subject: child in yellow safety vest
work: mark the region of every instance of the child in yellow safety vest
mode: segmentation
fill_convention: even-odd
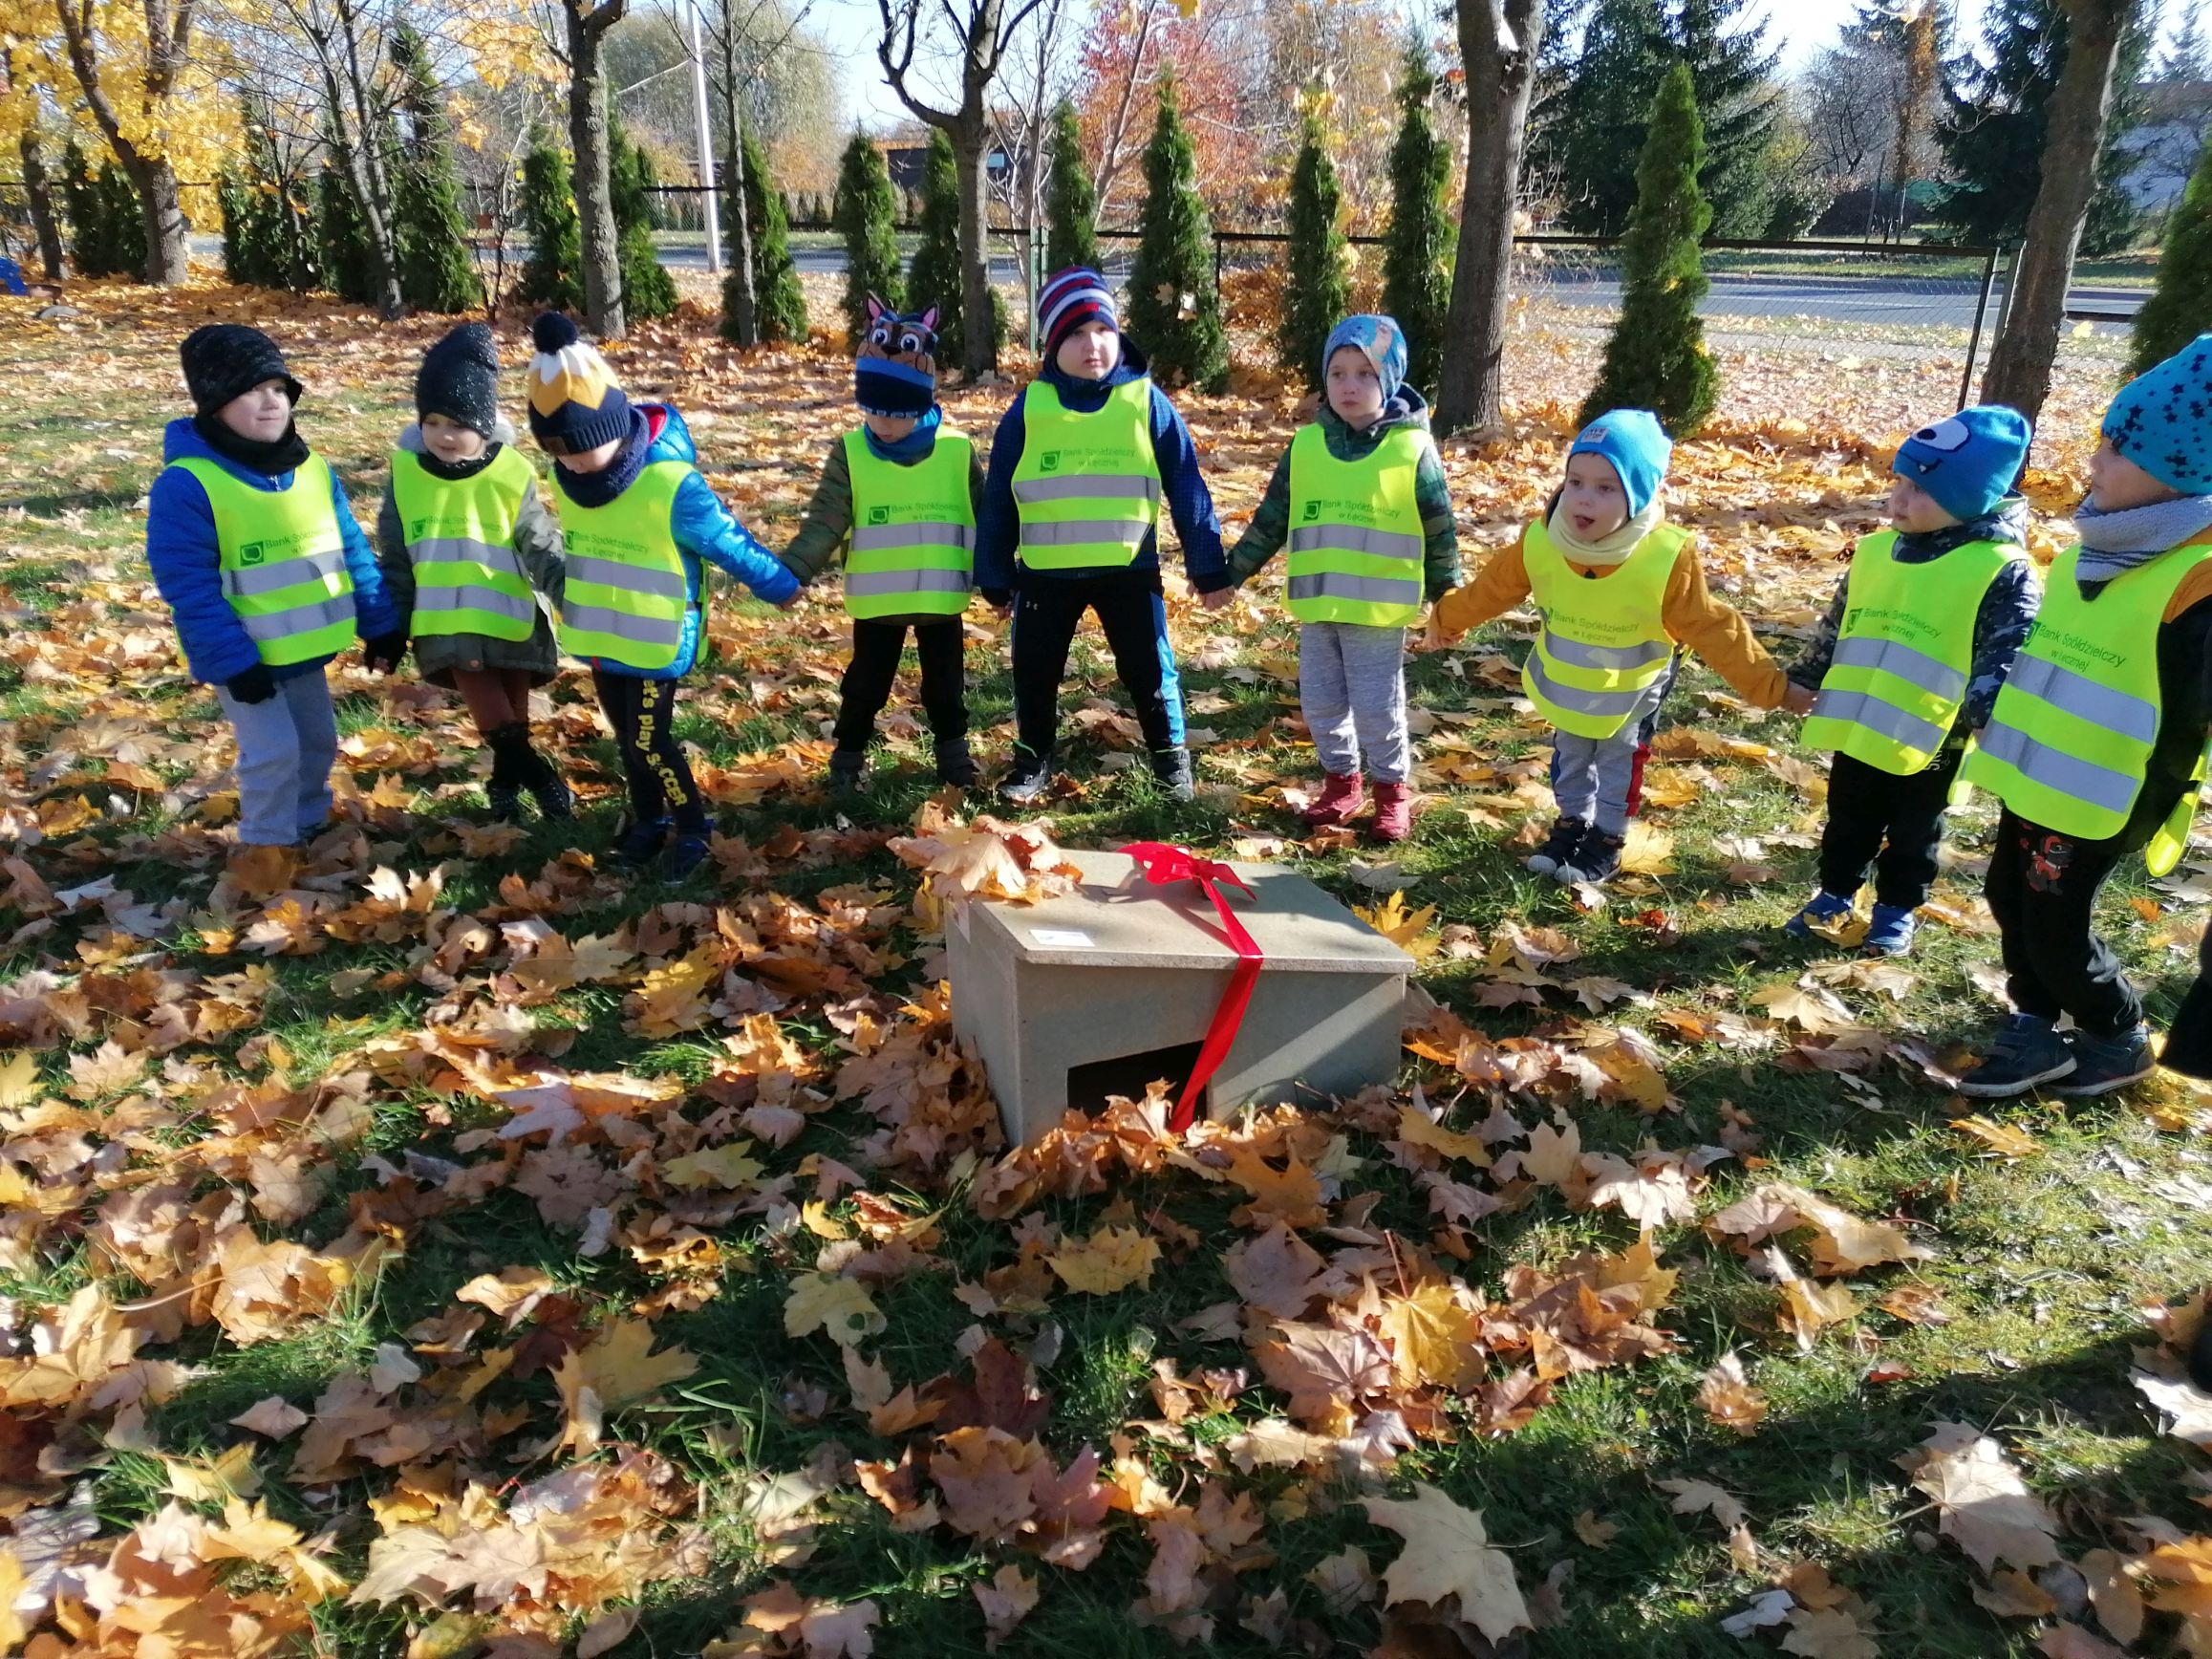
[[[171,609],[191,676],[212,686],[237,739],[238,850],[294,846],[322,828],[333,805],[330,780],[338,742],[326,665],[359,636],[369,666],[391,673],[407,650],[403,627],[335,473],[298,435],[292,411],[303,390],[268,335],[244,325],[219,324],[195,330],[179,351],[197,413],[170,422],[163,437],[165,467],[149,492],[146,553],[157,586]]]
[[[2012,488],[2030,442],[2029,421],[2010,408],[1974,406],[1913,433],[1895,456],[1887,512],[1893,528],[1860,539],[1815,637],[1788,672],[1793,683],[1818,692],[1800,740],[1809,747],[1833,750],[1817,893],[1784,927],[1798,937],[1827,933],[1848,921],[1871,865],[1876,876],[1875,902],[1862,948],[1866,955],[1901,956],[1909,950],[1938,866],[1944,815],[1970,734],[1984,724],[2034,617],[2041,589],[2023,549],[2028,504]]]
[[[557,607],[561,594],[561,534],[558,521],[539,497],[537,472],[515,445],[514,429],[497,411],[497,344],[485,324],[468,322],[450,331],[426,352],[415,382],[418,420],[399,433],[377,525],[379,563],[395,602],[407,619],[418,670],[427,682],[460,692],[493,760],[485,794],[495,820],[517,822],[526,790],[548,821],[571,817],[572,796],[553,765],[532,745],[527,703],[531,690],[553,679],[559,668],[552,626],[539,594]]]
[[[1430,618],[1430,642],[1442,644],[1534,597],[1543,626],[1523,665],[1523,687],[1540,716],[1556,727],[1550,774],[1559,817],[1526,866],[1566,883],[1601,882],[1618,873],[1628,825],[1640,806],[1643,773],[1658,714],[1676,675],[1679,645],[1694,650],[1752,706],[1806,711],[1812,694],[1792,686],[1738,612],[1710,595],[1689,532],[1666,525],[1662,491],[1672,444],[1649,410],[1615,410],[1589,423],[1570,445],[1564,481],[1543,516],[1488,560],[1472,583],[1438,600]]]
[[[852,654],[843,678],[828,773],[839,787],[860,787],[876,721],[889,700],[911,625],[920,670],[920,698],[932,730],[938,781],[965,787],[978,775],[967,743],[962,615],[972,590],[976,514],[985,478],[972,440],[944,427],[936,395],[937,308],[903,315],[869,294],[867,333],[855,356],[855,397],[863,423],[832,442],[802,526],[780,558],[803,583],[814,581],[843,551],[845,605],[852,622]]]
[[[1985,1098],[2017,1095],[2045,1083],[2061,1094],[2100,1095],[2146,1077],[2155,1066],[2140,1001],[2093,923],[2095,899],[2115,867],[2140,851],[2154,875],[2176,866],[2193,827],[2212,714],[2212,334],[2124,386],[2109,408],[2090,468],[2091,492],[2073,519],[2080,542],[2054,561],[2037,620],[1960,775],[2003,803],[1987,884],[2014,1010],[1981,1064],[1961,1079],[1961,1091]]]
[[[561,313],[546,312],[533,323],[534,356],[528,377],[529,420],[534,439],[554,457],[555,498],[564,536],[564,585],[558,633],[563,649],[589,663],[602,711],[612,729],[630,795],[630,819],[618,838],[614,856],[634,869],[665,857],[670,878],[688,876],[709,856],[712,827],[707,806],[673,728],[677,682],[695,664],[705,626],[701,561],[710,561],[774,605],[788,605],[800,592],[796,578],[731,516],[696,467],[697,452],[678,412],[667,403],[630,404],[607,362]]]
[[[1372,835],[1385,843],[1405,838],[1412,823],[1411,755],[1404,675],[1405,630],[1459,580],[1458,549],[1450,501],[1421,393],[1404,383],[1408,351],[1402,328],[1388,315],[1353,315],[1337,324],[1322,349],[1323,398],[1313,423],[1300,428],[1279,462],[1245,532],[1228,555],[1231,576],[1243,583],[1288,543],[1286,603],[1299,624],[1299,704],[1324,771],[1323,787],[1302,815],[1317,826],[1344,825],[1364,805],[1363,753],[1375,781]],[[1205,594],[1210,610],[1228,604],[1234,589]]]

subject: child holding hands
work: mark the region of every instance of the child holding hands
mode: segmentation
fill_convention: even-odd
[[[559,523],[539,499],[537,473],[514,443],[514,430],[497,410],[497,346],[486,325],[469,322],[451,331],[426,352],[415,383],[418,420],[398,434],[377,528],[380,568],[411,634],[418,669],[427,682],[459,691],[494,760],[485,793],[495,820],[518,822],[526,789],[547,821],[571,817],[572,796],[552,764],[531,744],[528,707],[530,690],[554,679],[558,665],[552,627],[536,595],[560,602],[562,543]]]
[[[358,635],[370,667],[390,674],[408,649],[404,628],[334,471],[299,435],[292,415],[302,391],[272,339],[248,326],[217,323],[193,331],[179,350],[196,413],[169,422],[164,435],[164,466],[149,494],[145,552],[158,589],[171,609],[191,675],[211,686],[236,735],[240,814],[237,850],[294,846],[322,828],[333,803],[329,780],[339,742],[326,669]]]
[[[2028,420],[2010,408],[1975,406],[1915,432],[1897,452],[1888,507],[1892,528],[1861,539],[1811,647],[1789,670],[1793,683],[1819,691],[1801,736],[1806,746],[1834,749],[1817,893],[1785,927],[1800,937],[1848,917],[1871,865],[1878,883],[1864,954],[1895,957],[1908,952],[1936,872],[1944,811],[1971,732],[1983,727],[2034,618],[2041,591],[2023,546],[2028,504],[2011,489],[2031,438]]]
[[[1810,709],[1812,693],[1792,686],[1738,612],[1709,594],[1690,533],[1665,524],[1663,488],[1672,444],[1650,411],[1616,409],[1587,425],[1570,446],[1564,481],[1542,516],[1486,562],[1473,583],[1444,595],[1431,613],[1431,642],[1452,639],[1533,597],[1543,626],[1523,666],[1523,689],[1540,715],[1556,728],[1551,771],[1558,820],[1526,866],[1565,882],[1602,882],[1618,873],[1629,822],[1640,805],[1643,773],[1658,714],[1678,671],[1680,646],[1694,650],[1754,708]]]
[[[911,625],[919,664],[921,701],[930,723],[939,782],[965,787],[978,775],[967,743],[962,615],[971,592],[977,511],[984,477],[972,441],[944,427],[936,394],[937,308],[902,316],[871,294],[868,299],[870,329],[855,356],[855,398],[863,422],[831,444],[804,522],[781,559],[803,583],[814,581],[842,551],[845,566],[844,599],[852,622],[852,655],[842,680],[829,767],[831,783],[846,788],[861,785],[876,721],[889,700]]]
[[[566,552],[559,636],[564,649],[589,662],[601,708],[614,734],[630,794],[630,818],[615,850],[621,862],[641,869],[667,851],[667,874],[678,880],[701,865],[710,851],[711,819],[673,724],[676,685],[695,664],[704,631],[701,560],[712,562],[773,605],[787,605],[800,592],[798,580],[731,516],[696,467],[697,453],[680,415],[668,403],[630,403],[608,363],[560,312],[545,312],[532,325],[536,349],[527,384],[532,437],[555,459],[553,473]]]
[[[1354,315],[1336,325],[1323,349],[1324,397],[1314,422],[1300,429],[1278,463],[1248,527],[1229,555],[1230,577],[1242,584],[1288,542],[1287,604],[1299,623],[1300,706],[1325,774],[1322,790],[1303,815],[1315,825],[1344,825],[1364,805],[1363,753],[1375,780],[1372,836],[1387,843],[1405,838],[1411,827],[1411,754],[1403,667],[1406,628],[1459,580],[1457,539],[1448,489],[1421,393],[1404,383],[1407,353],[1403,330],[1387,315]],[[1228,604],[1233,588],[1204,594],[1209,610]]]

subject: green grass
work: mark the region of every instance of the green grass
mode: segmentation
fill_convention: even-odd
[[[1738,1569],[1710,1519],[1671,1515],[1659,1477],[1710,1478],[1741,1496],[1767,1563],[1812,1560],[1879,1606],[1885,1651],[1978,1659],[2033,1652],[2033,1626],[1977,1606],[1977,1578],[1893,1463],[1944,1418],[1995,1433],[2062,1516],[2068,1551],[2122,1544],[2120,1518],[2149,1513],[2198,1529],[2190,1451],[2165,1438],[2125,1380],[2144,1301],[2175,1298],[2212,1278],[2212,1228],[2156,1185],[2201,1167],[2192,1143],[2127,1102],[1992,1109],[2042,1141],[2038,1157],[2002,1164],[1947,1127],[1962,1106],[1896,1063],[1867,1073],[1868,1089],[1780,1064],[1792,1036],[1762,1051],[1680,1040],[1661,1013],[1753,1015],[1756,990],[1823,959],[1775,933],[1812,879],[1816,804],[1760,765],[1712,760],[1690,804],[1652,816],[1675,840],[1674,873],[1622,882],[1610,908],[1584,915],[1561,889],[1532,879],[1478,801],[1510,786],[1443,786],[1402,851],[1408,900],[1488,939],[1509,923],[1560,928],[1581,951],[1557,977],[1611,976],[1649,995],[1596,1018],[1649,1033],[1682,1110],[1651,1121],[1621,1107],[1569,1102],[1588,1151],[1702,1146],[1721,1135],[1724,1105],[1751,1116],[1764,1165],[1719,1164],[1706,1209],[1776,1178],[1815,1188],[1862,1216],[1906,1218],[1935,1257],[1866,1276],[1863,1314],[1802,1351],[1774,1326],[1775,1289],[1689,1226],[1663,1229],[1657,1243],[1683,1279],[1664,1320],[1679,1354],[1571,1379],[1519,1433],[1420,1443],[1397,1467],[1481,1511],[1528,1590],[1569,1562],[1563,1622],[1525,1637],[1530,1655],[1737,1655],[1747,1648],[1716,1627],[1770,1582]],[[701,1303],[656,1316],[656,1340],[696,1353],[699,1371],[654,1402],[613,1411],[608,1433],[655,1448],[695,1486],[719,1553],[706,1576],[655,1585],[621,1656],[694,1651],[727,1631],[770,1575],[735,1497],[747,1475],[795,1471],[834,1439],[854,1458],[897,1458],[851,1411],[835,1346],[784,1335],[783,1301],[821,1245],[746,1214],[712,1228],[727,1265]],[[226,1419],[272,1393],[304,1407],[483,1271],[539,1266],[594,1320],[668,1287],[618,1248],[590,1259],[506,1187],[420,1222],[376,1283],[279,1339],[240,1348],[203,1325],[155,1351],[193,1368],[145,1431],[169,1454],[211,1455],[242,1437]],[[1220,1190],[1173,1174],[1040,1205],[1067,1233],[1087,1232],[1113,1203],[1168,1215],[1201,1239],[1144,1287],[1106,1299],[1063,1295],[1042,1318],[980,1322],[1012,1344],[1047,1339],[1045,1442],[1062,1464],[1086,1442],[1107,1456],[1131,1419],[1151,1417],[1150,1362],[1251,1372],[1248,1391],[1181,1446],[1131,1436],[1126,1450],[1192,1499],[1202,1453],[1279,1404],[1242,1347],[1177,1331],[1179,1320],[1232,1294],[1214,1260],[1238,1236]],[[89,630],[50,620],[91,602],[114,630],[149,604],[133,509],[158,446],[158,413],[121,396],[93,399],[115,432],[89,436],[60,407],[78,388],[27,372],[28,398],[0,416],[0,442],[42,493],[5,503],[0,648],[34,634],[66,667]],[[808,1596],[880,1604],[880,1654],[977,1654],[983,1640],[972,1585],[1011,1558],[1041,1576],[1044,1597],[1007,1650],[1102,1659],[1184,1651],[1131,1618],[1150,1551],[1126,1519],[1087,1572],[1061,1572],[938,1530],[905,1535],[849,1485],[834,1495],[796,1581]],[[1296,687],[1277,675],[1292,631],[1273,620],[1222,667],[1184,670],[1207,729],[1200,804],[1178,808],[1086,741],[1069,747],[1080,796],[1052,812],[1068,845],[1165,835],[1222,853],[1241,835],[1295,836],[1288,814],[1249,797],[1310,769],[1310,752],[1278,740]],[[281,1045],[295,1082],[359,1067],[361,1051],[479,1000],[497,950],[476,957],[458,994],[416,978],[417,939],[276,957],[209,953],[204,916],[155,948],[155,966],[203,976],[266,966],[273,980],[256,1023],[174,1056],[235,1075],[247,1040]],[[1217,1466],[1267,1510],[1270,1563],[1224,1586],[1212,1650],[1256,1656],[1280,1648],[1237,1623],[1238,1604],[1276,1587],[1342,1651],[1375,1646],[1376,1612],[1330,1613],[1304,1574],[1351,1543],[1383,1568],[1400,1546],[1361,1510],[1362,1488]],[[800,616],[687,684],[683,735],[713,765],[818,733],[835,700],[836,637]],[[6,807],[44,804],[34,768],[84,719],[136,716],[192,743],[216,742],[211,700],[165,668],[27,679],[16,654],[0,651]],[[888,1331],[867,1347],[905,1386],[949,1371],[977,1315],[953,1293],[1016,1258],[1014,1223],[984,1220],[956,1196],[939,1217],[944,1266],[882,1289]],[[265,1234],[328,1241],[379,1185],[366,1159],[440,1156],[504,1114],[424,1083],[376,1087],[365,1133],[330,1159],[330,1188],[306,1218]],[[140,900],[203,910],[215,871],[160,851],[189,799],[30,850],[55,888],[111,874]],[[1988,937],[1929,926],[1902,1001],[1838,987],[1859,1018],[1944,1051],[1978,1039],[1994,1011],[1966,975],[1994,952]],[[707,1079],[724,1026],[655,1039],[624,1030],[620,988],[586,987],[533,1012],[566,1067]],[[443,819],[481,812],[474,787],[370,834],[372,862],[413,873],[447,862],[446,910],[493,910],[503,875],[536,880],[564,840],[541,830],[503,857],[432,853]],[[797,789],[721,817],[758,848],[783,829],[902,825],[931,793],[926,738],[891,744],[860,806]],[[1548,1193],[1471,1228],[1468,1283],[1496,1297],[1509,1268],[1633,1240],[1618,1212],[1573,1213]],[[1430,655],[1409,676],[1417,706],[1482,717],[1439,728],[1498,766],[1536,752],[1542,737]],[[2188,984],[2190,955],[2157,945],[2135,899],[2171,904],[2135,873],[2116,880],[2102,917],[2162,1017]],[[1479,1008],[1482,963],[1439,959],[1424,982],[1492,1039],[1558,1036],[1587,1012],[1555,992],[1541,1007]],[[375,455],[405,411],[397,365],[382,379],[327,399],[310,436],[339,453]],[[105,1270],[66,1229],[0,1272],[0,1295],[50,1304]],[[81,913],[28,936],[0,909],[0,980],[81,970],[75,946],[100,931]],[[315,1614],[320,1646],[360,1659],[396,1659],[421,1614],[328,1605]],[[571,938],[614,931],[651,903],[737,899],[705,884],[600,888],[553,922]],[[1372,1135],[1352,1135],[1375,1221],[1418,1241],[1431,1226],[1424,1198]],[[1711,1425],[1694,1402],[1701,1373],[1732,1348],[1772,1408],[1750,1437]],[[89,1472],[102,1521],[120,1529],[167,1501],[158,1462],[122,1452]],[[1787,745],[1787,722],[1744,713],[1695,667],[1676,694],[1672,718]],[[532,1409],[530,1425],[480,1461],[493,1485],[548,1472],[504,1460],[554,1421],[544,1373],[493,1383],[484,1403]],[[816,1155],[845,1159],[876,1124],[848,1103],[812,1117],[795,1145],[758,1153],[780,1175]],[[771,878],[790,897],[877,879],[903,899],[912,875],[878,849]],[[388,1471],[336,1488],[337,1562],[357,1573],[376,1529],[359,1507]],[[987,755],[1010,708],[1002,658],[971,650],[972,706]],[[260,1458],[272,1513],[316,1529],[334,1510],[287,1480],[281,1449]],[[1879,1292],[1916,1278],[1939,1293],[1951,1323],[1914,1326],[1870,1305]],[[419,792],[469,779],[465,726],[440,715],[437,767],[403,780]],[[1318,855],[1286,853],[1328,889],[1365,905],[1356,849]],[[1117,696],[1104,650],[1088,637],[1077,648],[1066,704]],[[1774,881],[1733,885],[1714,840],[1765,838]],[[152,384],[168,339],[147,329],[115,346],[118,372]],[[98,1031],[37,1053],[40,1080],[58,1091]],[[834,1036],[818,1003],[784,1012],[785,1034],[817,1054]],[[1989,811],[1960,812],[1951,846],[1963,861],[1987,855]],[[401,988],[331,996],[332,972],[399,971]],[[601,738],[570,749],[572,772],[612,782],[612,747]],[[364,696],[345,705],[346,730],[416,723]],[[911,959],[878,989],[913,989],[924,943],[902,927],[887,943]],[[581,819],[574,844],[604,851],[612,803]],[[31,340],[28,365],[56,370],[81,342]],[[1583,1511],[1620,1529],[1601,1550],[1576,1536]],[[209,769],[187,753],[164,763],[175,786]],[[758,526],[773,544],[793,523],[782,502]],[[190,1145],[209,1125],[187,1115],[164,1144]],[[756,706],[749,682],[781,682],[776,707]],[[1941,890],[1955,902],[1975,891],[1963,868]],[[1423,1070],[1432,1101],[1457,1087]],[[1452,1121],[1488,1110],[1477,1090]],[[1543,1107],[1507,1098],[1525,1124]],[[565,680],[557,708],[589,695]]]

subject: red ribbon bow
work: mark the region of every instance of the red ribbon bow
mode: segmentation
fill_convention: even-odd
[[[1169,1128],[1179,1134],[1189,1128],[1193,1118],[1197,1099],[1227,1056],[1240,1029],[1261,964],[1262,952],[1229,905],[1220,889],[1223,884],[1233,885],[1250,896],[1256,896],[1247,883],[1226,863],[1202,857],[1182,847],[1159,842],[1141,842],[1124,846],[1120,851],[1133,859],[1150,884],[1165,886],[1187,880],[1195,882],[1213,905],[1229,941],[1239,959],[1213,1017],[1196,1062],[1170,1118]]]

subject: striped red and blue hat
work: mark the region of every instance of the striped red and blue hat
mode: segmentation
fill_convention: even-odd
[[[1050,276],[1039,295],[1039,315],[1047,359],[1055,354],[1071,333],[1087,322],[1102,322],[1119,333],[1120,326],[1112,293],[1103,274],[1089,267],[1069,267]]]

